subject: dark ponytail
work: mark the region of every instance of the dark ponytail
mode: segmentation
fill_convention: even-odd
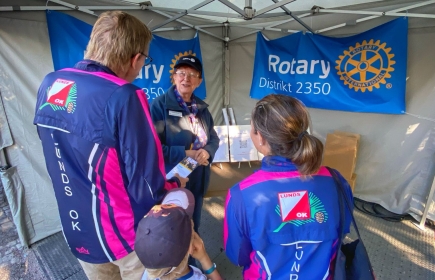
[[[272,155],[277,155],[288,158],[295,164],[302,175],[309,175],[314,174],[319,170],[322,159],[323,149],[323,144],[319,139],[307,132],[310,125],[310,120],[308,112],[304,105],[296,99],[289,96],[278,94],[269,94],[258,102],[252,112],[251,120],[255,133],[260,133],[270,146]]]

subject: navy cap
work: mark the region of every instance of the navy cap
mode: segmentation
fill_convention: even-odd
[[[182,66],[188,66],[194,68],[192,69],[196,69],[202,76],[202,64],[200,60],[196,56],[190,55],[186,55],[188,56],[183,56],[179,58],[174,67],[174,69],[176,69]]]
[[[143,219],[139,222],[136,233],[135,246],[135,251],[139,259],[146,268],[155,269],[173,267],[177,267],[185,257],[189,249],[193,231],[191,219],[195,203],[193,195],[190,191],[186,189],[179,188],[169,191],[163,200],[163,204],[154,206]]]

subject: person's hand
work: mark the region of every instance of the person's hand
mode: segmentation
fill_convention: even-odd
[[[178,178],[180,182],[180,186],[181,188],[185,188],[186,184],[189,180],[189,178],[184,178],[178,175],[180,174],[176,173],[174,176],[174,177]]]
[[[200,262],[201,266],[204,270],[208,270],[214,266],[214,264],[211,260],[205,249],[203,241],[195,231],[193,234],[193,240],[189,252],[192,257],[196,259]],[[207,275],[207,279],[214,280],[224,280],[216,269],[213,272]]]
[[[205,166],[209,164],[208,160],[210,157],[209,153],[204,149],[201,149],[197,150],[196,158],[193,158],[201,165],[205,165]]]
[[[197,154],[199,150],[185,150],[186,156],[191,158],[195,160],[196,160]]]
[[[193,239],[191,248],[190,253],[191,256],[196,259],[201,263],[208,260],[209,259],[208,255],[205,249],[205,247],[203,241],[195,231],[193,234]]]

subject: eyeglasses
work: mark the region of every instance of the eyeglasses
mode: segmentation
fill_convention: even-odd
[[[153,61],[152,57],[149,56],[141,52],[139,53],[144,56],[145,56],[145,59],[144,66],[148,65]]]
[[[178,71],[174,73],[176,74],[181,78],[185,78],[187,76],[190,78],[198,78],[201,76],[198,74],[196,74],[192,72],[188,73],[183,71]]]

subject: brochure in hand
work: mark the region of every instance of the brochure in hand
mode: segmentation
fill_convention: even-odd
[[[175,166],[166,176],[166,179],[169,179],[173,177],[177,172],[181,177],[186,178],[198,165],[197,161],[189,157],[185,157],[182,161]]]

